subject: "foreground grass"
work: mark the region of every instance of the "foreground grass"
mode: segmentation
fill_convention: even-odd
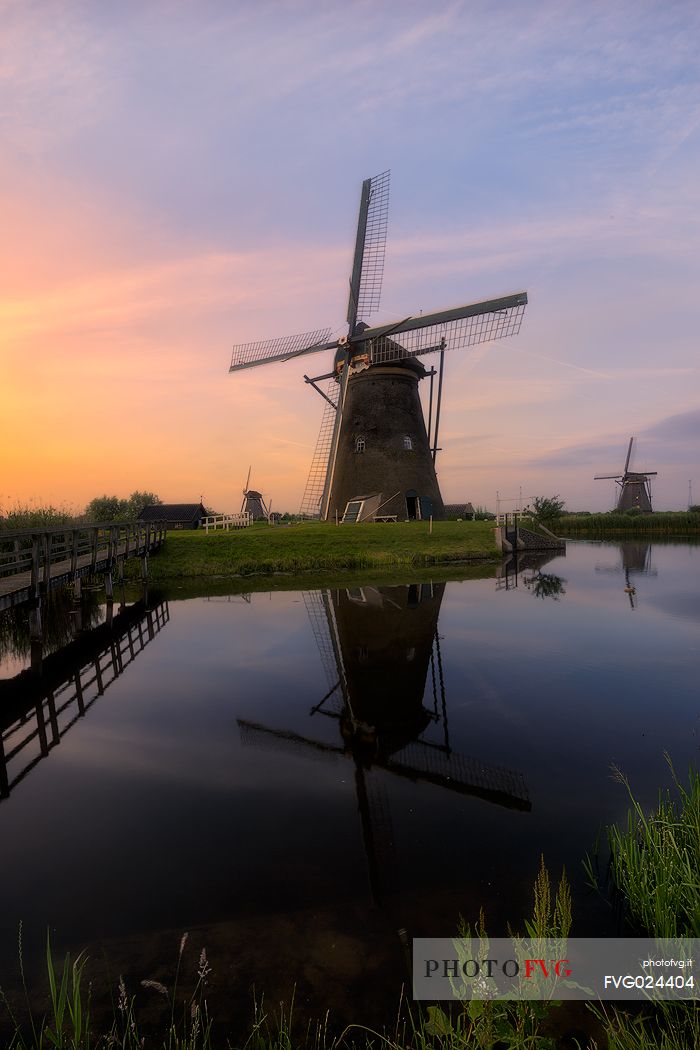
[[[675,792],[660,792],[657,807],[647,814],[634,795],[626,777],[617,768],[614,773],[627,792],[630,804],[625,827],[613,826],[607,829],[610,858],[609,878],[623,905],[626,917],[632,926],[645,934],[664,938],[700,937],[700,772],[690,768],[688,787],[679,780],[667,755]],[[590,858],[586,863],[590,880],[597,884],[599,880]]]
[[[475,561],[498,561],[500,556],[495,547],[493,524],[486,522],[435,522],[431,536],[428,522],[381,524],[365,524],[337,527],[331,524],[309,522],[286,527],[258,524],[246,529],[228,532],[178,531],[169,533],[163,550],[150,559],[150,577],[153,582],[186,577],[217,576],[250,576],[283,573],[295,574],[362,569],[380,570],[401,567],[417,567]]]
[[[634,795],[628,780],[617,768],[614,773],[627,792],[630,804],[625,828],[614,825],[607,829],[610,856],[609,877],[628,921],[638,933],[659,938],[700,937],[700,773],[690,768],[688,787],[678,779],[668,754],[666,756],[675,789],[674,798],[669,791],[659,793],[658,806],[647,814]],[[696,1050],[700,1045],[700,1011],[692,1004],[659,1001],[642,1014],[633,1015],[608,1005],[592,1008],[605,1030],[609,1050]],[[587,857],[586,866],[593,886],[600,883],[593,862]]]

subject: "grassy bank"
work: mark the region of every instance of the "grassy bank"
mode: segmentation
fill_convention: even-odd
[[[426,522],[340,526],[309,522],[286,527],[257,524],[247,529],[228,532],[179,531],[169,533],[163,550],[150,559],[150,577],[153,582],[191,577],[234,576],[252,577],[282,573],[298,575],[364,569],[378,571],[459,563],[497,561],[500,556],[495,548],[493,524],[486,522],[434,522],[432,535]]]
[[[687,512],[660,512],[652,514],[605,513],[601,514],[566,515],[556,520],[548,526],[559,536],[604,539],[613,539],[641,537],[666,536],[689,537],[700,536],[700,514]]]

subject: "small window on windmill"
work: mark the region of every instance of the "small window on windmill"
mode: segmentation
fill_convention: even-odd
[[[363,500],[352,500],[347,503],[342,519],[342,523],[357,523],[361,515],[364,502]]]
[[[355,445],[355,453],[364,453],[366,446],[365,438],[361,435],[356,438]]]
[[[411,437],[408,435],[404,435],[403,440],[403,448],[408,451],[412,450],[413,446]]]

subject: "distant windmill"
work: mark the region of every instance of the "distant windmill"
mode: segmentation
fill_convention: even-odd
[[[632,451],[633,438],[630,439],[627,455],[623,472],[617,475],[595,476],[593,480],[614,480],[620,487],[616,510],[620,512],[635,508],[639,509],[643,513],[652,513],[650,477],[656,476],[657,472],[632,472],[628,470]]]
[[[379,308],[386,242],[390,172],[386,171],[363,182],[347,313],[348,333],[331,341],[331,328],[265,341],[234,345],[230,372],[327,350],[336,352],[331,369],[319,376],[303,378],[326,400],[325,411],[300,512],[326,520],[338,515],[349,521],[362,521],[379,515],[410,519],[445,516],[435,470],[443,379],[444,352],[518,334],[528,296],[524,292],[428,314],[411,316],[370,329],[362,319]],[[433,426],[433,370],[427,372],[418,357],[439,351],[441,355]],[[430,408],[426,430],[418,389],[418,381],[430,375]],[[316,383],[329,380],[325,392]]]
[[[259,491],[250,489],[249,486],[250,477],[252,468],[249,466],[247,480],[243,492],[243,500],[241,508],[241,513],[248,512],[254,520],[269,518],[269,511],[265,503],[263,496]]]

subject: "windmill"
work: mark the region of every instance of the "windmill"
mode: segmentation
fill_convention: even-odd
[[[238,719],[243,744],[299,752],[312,756],[349,760],[354,765],[354,781],[372,898],[377,905],[385,902],[398,877],[389,804],[377,771],[479,798],[522,811],[532,810],[524,779],[519,773],[453,752],[449,740],[446,696],[437,622],[445,584],[428,584],[392,587],[368,587],[302,592],[330,689],[311,709],[308,716],[318,722],[321,715],[336,720],[339,739],[332,743],[323,732],[301,733]],[[423,704],[429,670],[433,703]]]
[[[369,327],[364,319],[380,307],[387,229],[390,172],[386,171],[363,182],[347,310],[347,334],[332,340],[330,328],[275,339],[234,345],[230,372],[325,351],[334,352],[332,366],[322,374],[303,378],[325,399],[324,414],[301,506],[301,513],[327,520],[337,516],[346,521],[368,520],[381,516],[412,519],[444,516],[444,507],[435,471],[444,370],[444,352],[518,334],[527,300],[525,292]],[[430,397],[427,429],[417,386],[424,377],[430,377]],[[424,368],[420,357],[439,352],[439,371]],[[433,421],[433,382],[438,377]]]
[[[629,466],[634,438],[631,436],[624,468],[622,474],[603,476],[595,476],[593,480],[613,480],[621,487],[616,507],[617,512],[623,512],[634,508],[638,509],[643,513],[652,513],[651,490],[650,477],[656,476],[657,472],[630,472]]]
[[[246,512],[250,514],[253,520],[265,519],[269,519],[269,510],[265,503],[263,496],[259,491],[250,489],[249,485],[251,469],[250,465],[246,483],[243,489],[243,499],[241,507],[241,513]]]

